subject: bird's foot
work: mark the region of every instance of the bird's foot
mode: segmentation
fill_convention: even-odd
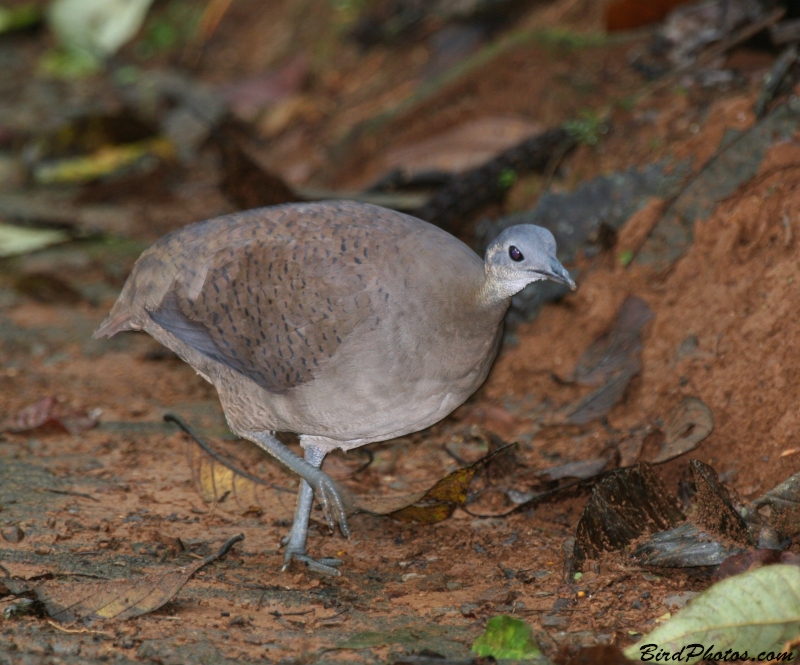
[[[317,470],[317,474],[308,481],[314,490],[315,498],[321,503],[324,516],[329,527],[333,532],[337,524],[345,538],[350,538],[350,532],[347,520],[345,505],[339,490],[336,486],[335,482],[325,473]]]
[[[318,559],[314,559],[303,551],[287,550],[284,556],[284,563],[282,567],[283,572],[287,570],[292,560],[295,560],[306,564],[309,569],[318,573],[333,576],[340,576],[341,574],[338,568],[343,563],[341,559],[330,557],[325,557]]]

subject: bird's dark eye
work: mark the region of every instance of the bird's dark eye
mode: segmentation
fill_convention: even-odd
[[[509,251],[509,255],[512,260],[516,262],[523,261],[524,257],[521,251],[515,246],[510,246]]]

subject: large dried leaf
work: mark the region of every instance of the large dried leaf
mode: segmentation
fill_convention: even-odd
[[[4,571],[9,577],[27,581],[47,577],[51,577],[53,571],[40,564],[22,562],[2,561],[0,564],[0,570]]]
[[[641,371],[641,330],[653,317],[653,313],[645,301],[635,296],[629,296],[620,307],[614,322],[607,333],[588,347],[579,361],[573,375],[574,381],[582,385],[601,386],[572,407],[567,418],[568,423],[581,425],[605,417],[622,397],[631,379]]]
[[[196,434],[183,419],[174,414],[165,414],[164,421],[175,423],[192,438],[196,446],[190,445],[188,452],[193,481],[196,489],[206,503],[216,504],[232,498],[240,509],[247,511],[259,511],[261,507],[257,489],[259,485],[279,489],[272,484],[248,473],[240,468],[236,461],[224,457]]]
[[[712,649],[712,660],[717,653],[738,652],[743,659],[756,657],[763,652],[781,652],[784,644],[800,634],[800,568],[790,565],[772,565],[720,581],[692,600],[689,605],[669,621],[626,650],[625,655],[634,660],[644,660],[643,655],[649,653],[654,656],[662,650],[671,654],[684,650],[681,662],[690,663],[699,661],[707,648]],[[739,659],[731,653],[728,660]]]
[[[42,398],[33,404],[24,408],[0,426],[0,431],[4,430],[16,433],[28,432],[41,428],[53,428],[62,430],[75,435],[86,431],[94,427],[98,421],[96,415],[77,410],[67,408],[52,396]]]
[[[247,510],[261,506],[257,491],[257,483],[250,478],[222,463],[218,458],[212,457],[207,453],[192,446],[189,453],[193,482],[198,492],[206,503],[219,503],[231,498],[242,510]]]
[[[792,537],[800,533],[800,473],[797,473],[775,487],[751,503],[750,510],[759,514],[763,511],[768,513],[767,521],[775,529],[786,537]]]
[[[129,580],[115,580],[95,582],[78,581],[65,583],[56,581],[48,581],[35,585],[12,579],[0,580],[12,593],[19,594],[31,592],[43,603],[49,615],[59,622],[70,622],[85,619],[128,619],[154,611],[170,601],[192,576],[197,571],[204,566],[223,557],[234,544],[245,538],[240,534],[228,540],[218,552],[190,565]]]
[[[387,172],[397,170],[407,174],[435,172],[461,173],[480,166],[496,156],[526,140],[543,132],[545,128],[537,123],[510,117],[488,117],[466,122],[454,128],[415,144],[394,149],[387,152],[382,163],[382,170]]]
[[[577,478],[583,480],[594,477],[601,473],[607,464],[609,459],[603,458],[591,459],[571,462],[544,470],[538,473],[537,476],[542,477],[546,477],[550,480],[560,480],[566,478]]]
[[[695,519],[701,526],[718,537],[722,540],[729,540],[741,545],[749,546],[753,544],[746,522],[736,510],[732,502],[730,494],[725,486],[719,481],[716,471],[708,465],[698,460],[691,460],[690,465],[697,490],[695,501],[697,508]]]
[[[605,417],[623,396],[631,379],[639,373],[641,368],[637,356],[636,363],[620,371],[614,375],[602,386],[578,402],[572,409],[566,421],[571,424],[582,425]]]
[[[463,506],[466,501],[468,489],[475,474],[503,452],[508,450],[508,445],[487,455],[466,467],[457,470],[444,477],[428,490],[391,497],[378,497],[364,496],[353,499],[357,510],[378,515],[389,515],[403,521],[412,521],[423,524],[431,524],[444,520],[452,514],[456,507]]]
[[[697,490],[695,500],[696,510],[692,518],[693,524],[684,524],[672,529],[655,534],[648,539],[639,543],[633,555],[644,565],[667,567],[693,567],[718,565],[731,556],[752,545],[753,541],[746,523],[734,506],[729,492],[719,480],[713,468],[697,460],[691,460],[690,465]]]
[[[653,463],[662,463],[695,449],[699,443],[709,435],[713,429],[713,417],[710,410],[700,399],[693,397],[687,397],[668,415],[665,431],[665,443]]]
[[[644,300],[635,296],[629,296],[619,308],[616,317],[609,330],[587,348],[577,363],[573,375],[573,380],[580,385],[598,386],[604,383],[617,373],[631,365],[631,359],[639,356],[641,352],[640,332],[654,316],[652,311]]]
[[[647,533],[657,532],[671,527],[684,519],[673,497],[669,496],[650,466],[646,464],[639,464],[633,467],[615,470],[596,486],[577,526],[574,553],[575,561],[578,566],[587,558],[595,558],[605,551],[616,551],[622,549],[635,539]]]

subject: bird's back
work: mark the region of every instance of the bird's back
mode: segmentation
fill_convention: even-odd
[[[459,403],[483,380],[484,370],[471,379],[475,363],[493,358],[501,312],[488,313],[485,321],[476,321],[469,304],[483,277],[483,261],[466,246],[442,230],[412,217],[374,206],[343,202],[282,205],[230,215],[187,226],[162,238],[140,257],[111,313],[95,335],[112,335],[119,331],[143,329],[174,350],[216,385],[225,403],[221,382],[240,392],[253,382],[271,398],[284,427],[302,432],[301,425],[322,432],[339,426],[310,402],[338,403],[343,390],[372,410],[391,393],[419,403],[456,381]],[[339,431],[338,438],[364,433]],[[402,414],[384,427],[395,427]]]

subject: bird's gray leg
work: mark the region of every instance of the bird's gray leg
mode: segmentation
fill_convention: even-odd
[[[304,562],[313,570],[323,573],[339,575],[339,571],[335,569],[343,563],[340,559],[326,557],[316,560],[311,558],[306,552],[306,544],[308,532],[308,524],[313,502],[314,490],[305,479],[302,479],[299,491],[294,520],[290,533],[281,543],[286,546],[283,569],[287,569],[292,559]],[[311,446],[305,446],[305,461],[318,469],[321,465],[326,453],[321,449]]]
[[[265,432],[251,433],[253,440],[302,478],[298,498],[294,521],[289,535],[285,542],[287,547],[284,562],[285,570],[292,558],[305,562],[310,568],[323,573],[338,575],[339,573],[334,566],[341,564],[338,559],[324,559],[318,562],[312,559],[305,553],[305,546],[308,530],[308,522],[314,496],[321,502],[326,519],[331,529],[337,524],[344,535],[349,538],[350,534],[343,501],[332,479],[319,468],[325,456],[325,451],[312,445],[305,444],[305,459],[301,458],[282,444],[273,436]]]

